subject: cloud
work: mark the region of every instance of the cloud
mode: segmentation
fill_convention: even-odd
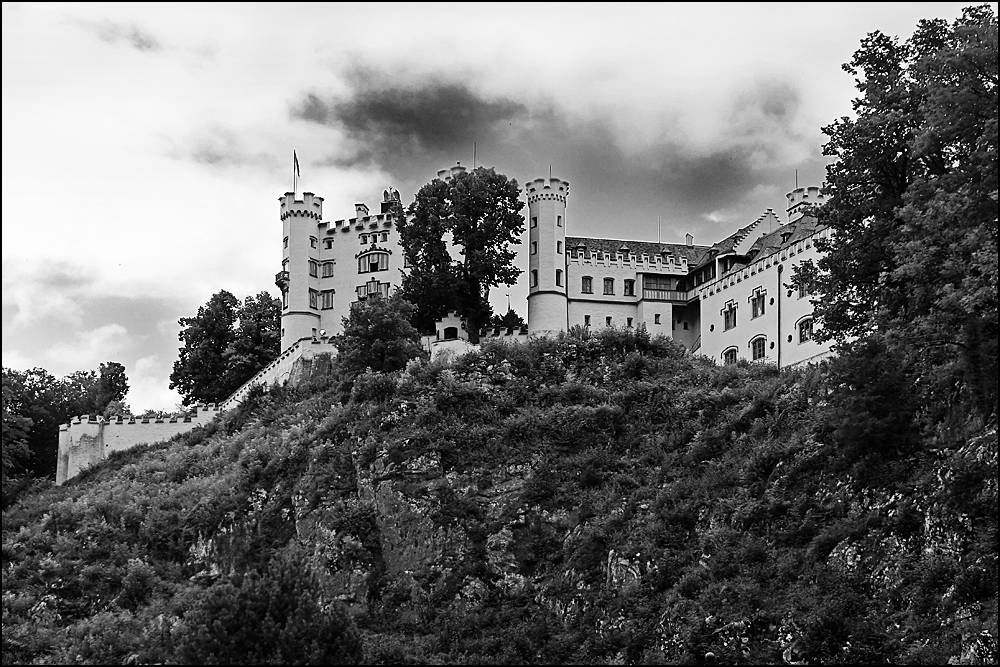
[[[72,360],[70,365],[79,368],[96,368],[102,362],[115,357],[118,351],[129,346],[131,342],[128,330],[120,324],[112,323],[89,330],[71,332],[67,339],[50,346],[45,353],[51,364],[56,367],[66,365],[67,360]]]
[[[112,44],[124,43],[141,52],[152,52],[164,50],[164,46],[152,33],[134,23],[126,24],[105,19],[100,21],[77,19],[76,24],[96,34],[98,38],[107,43]]]
[[[173,158],[188,160],[213,168],[250,167],[270,172],[278,169],[278,160],[272,155],[263,151],[255,151],[247,147],[244,140],[233,130],[215,124],[197,130],[179,143],[175,142],[169,153]]]
[[[85,268],[67,261],[58,261],[37,265],[26,271],[14,260],[3,261],[2,299],[4,307],[13,307],[12,325],[23,325],[42,320],[48,320],[72,325],[80,322],[83,315],[82,299],[91,289],[95,282],[95,272],[89,268]]]
[[[523,103],[504,97],[491,98],[478,93],[468,82],[436,76],[407,77],[399,73],[391,75],[369,66],[355,65],[344,74],[350,93],[345,98],[323,97],[314,92],[303,93],[291,106],[290,114],[292,118],[340,129],[350,144],[345,153],[331,159],[330,163],[340,167],[386,165],[402,157],[422,157],[468,151],[476,141],[495,142],[507,134],[506,129],[527,116],[528,109]]]

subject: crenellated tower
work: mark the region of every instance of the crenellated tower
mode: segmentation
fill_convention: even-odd
[[[567,198],[569,194],[569,182],[550,177],[549,179],[539,178],[525,184],[528,206],[529,248],[529,274],[528,323],[529,335],[550,333],[567,330],[566,250],[565,244]]]
[[[319,235],[318,226],[322,219],[322,208],[323,198],[308,192],[302,193],[302,200],[296,199],[295,193],[289,192],[279,197],[283,236],[282,270],[275,276],[275,282],[282,294],[281,341],[281,351],[286,349],[300,339],[315,337],[320,327],[320,315],[317,302],[320,286],[317,268],[319,261]]]
[[[804,188],[798,188],[786,194],[788,205],[786,210],[788,222],[793,222],[803,217],[805,211],[810,207],[821,206],[825,204],[828,199],[822,192],[822,188],[817,186],[811,186]]]

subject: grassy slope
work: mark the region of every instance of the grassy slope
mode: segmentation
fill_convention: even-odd
[[[923,437],[915,448],[845,446],[824,370],[786,371],[743,365],[721,368],[685,355],[672,345],[617,331],[595,338],[567,337],[514,347],[493,346],[450,367],[414,362],[402,375],[361,375],[346,406],[334,387],[276,391],[169,443],[120,454],[63,487],[38,490],[5,514],[3,525],[3,662],[174,662],[186,631],[184,614],[232,574],[263,568],[292,542],[304,543],[327,597],[351,604],[369,661],[506,662],[697,662],[709,651],[725,662],[927,662],[997,660],[997,442],[995,426]]]

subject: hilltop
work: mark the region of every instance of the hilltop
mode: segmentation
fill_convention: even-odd
[[[339,377],[337,369],[296,386],[256,393],[237,409],[168,442],[118,453],[61,487],[39,488],[3,515],[3,662],[68,663],[361,660],[373,663],[648,663],[716,661],[735,663],[976,663],[997,661],[997,426],[956,410],[951,419],[926,418],[928,407],[913,405],[888,369],[845,356],[818,367],[784,370],[744,363],[721,367],[641,331],[611,329],[594,336],[581,331],[523,344],[492,343],[453,362],[411,361],[403,371]],[[884,378],[861,392],[858,377],[865,371]]]

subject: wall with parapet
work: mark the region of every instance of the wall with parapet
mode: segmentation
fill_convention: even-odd
[[[95,416],[73,418],[70,423],[60,426],[56,484],[61,485],[89,466],[105,459],[111,452],[129,449],[138,445],[161,442],[188,431],[239,405],[256,385],[266,387],[290,381],[294,384],[306,381],[318,374],[328,372],[332,357],[336,356],[336,348],[327,338],[297,341],[221,404],[195,407],[188,416],[153,419],[120,418],[109,420]]]
[[[138,445],[163,441],[208,422],[221,412],[218,406],[195,406],[191,414],[166,418],[125,419],[120,417],[110,420],[92,415],[88,417],[76,417],[68,424],[60,425],[56,485],[61,484],[91,465],[105,459],[111,452],[129,449]]]

